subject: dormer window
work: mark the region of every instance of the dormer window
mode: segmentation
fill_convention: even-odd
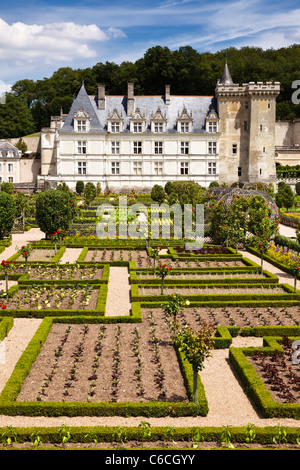
[[[218,131],[218,123],[219,119],[216,111],[212,108],[207,115],[206,120],[206,132],[211,133],[217,133]]]
[[[130,122],[130,131],[134,133],[140,133],[145,132],[146,123],[145,116],[141,113],[139,109],[137,108]]]
[[[159,107],[154,115],[152,113],[151,118],[150,124],[151,126],[151,132],[156,133],[162,133],[166,132],[166,116],[162,114],[161,110]]]
[[[121,116],[115,108],[112,113],[108,115],[108,131],[114,133],[118,133],[122,132],[123,128],[123,124],[122,113]]]
[[[181,114],[182,115],[178,115],[177,122],[177,131],[181,133],[191,133],[192,131],[193,122],[192,117],[192,113],[190,114],[189,115],[186,108],[184,108]]]
[[[81,108],[75,113],[74,118],[74,131],[84,133],[89,131],[90,125],[90,118],[88,113],[82,108]]]

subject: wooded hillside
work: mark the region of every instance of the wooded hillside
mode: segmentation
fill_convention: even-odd
[[[38,131],[45,126],[49,126],[51,115],[58,115],[62,107],[64,113],[68,112],[74,97],[78,93],[83,79],[88,93],[92,95],[97,93],[97,84],[105,84],[107,94],[127,94],[127,82],[135,82],[135,94],[140,95],[163,94],[167,83],[171,85],[171,94],[198,95],[213,95],[217,81],[221,77],[226,59],[234,82],[240,84],[252,81],[281,81],[281,93],[277,100],[277,119],[292,119],[300,116],[300,106],[292,103],[291,99],[293,91],[292,84],[294,80],[300,80],[300,45],[294,45],[286,48],[263,50],[257,47],[231,48],[214,53],[200,53],[188,45],[172,51],[166,47],[156,46],[151,48],[136,62],[124,62],[120,64],[109,62],[96,64],[92,67],[84,69],[60,68],[49,78],[35,81],[24,78],[14,84],[5,104],[0,106],[0,138],[18,137]]]

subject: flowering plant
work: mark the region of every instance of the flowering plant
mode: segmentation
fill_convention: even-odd
[[[163,295],[164,284],[164,280],[168,273],[172,268],[173,267],[168,267],[165,265],[159,265],[158,269],[157,270],[157,275],[161,277],[161,295]]]
[[[61,248],[61,241],[65,234],[65,231],[63,230],[55,230],[51,236],[52,240],[54,240],[55,246],[55,255],[57,251],[57,241],[59,241]]]
[[[8,293],[8,271],[14,266],[15,262],[16,261],[11,262],[10,260],[2,260],[2,262],[0,264],[1,270],[4,271],[5,276],[6,292],[6,296]]]

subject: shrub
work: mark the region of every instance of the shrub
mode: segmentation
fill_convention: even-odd
[[[44,191],[39,194],[36,200],[36,220],[41,230],[45,233],[47,237],[54,232],[58,230],[62,230],[67,231],[75,214],[74,203],[71,197],[72,195],[71,191],[52,190]]]
[[[1,192],[0,195],[0,239],[10,236],[14,224],[16,213],[16,203],[12,195],[5,192]]]
[[[77,181],[76,186],[76,192],[81,195],[84,191],[84,182],[82,181]]]
[[[151,193],[151,197],[153,200],[158,202],[161,203],[163,202],[166,196],[166,195],[165,191],[163,187],[157,184],[155,184],[152,189]]]

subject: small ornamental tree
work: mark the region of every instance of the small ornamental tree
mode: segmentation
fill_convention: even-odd
[[[57,253],[57,243],[58,241],[61,248],[61,243],[62,239],[64,236],[65,235],[65,231],[63,230],[57,230],[52,233],[54,234],[51,234],[51,238],[54,242],[55,252],[56,255]]]
[[[274,211],[275,207],[270,204],[261,196],[254,196],[249,199],[249,210],[248,214],[249,218],[248,223],[248,230],[250,234],[248,242],[250,244],[259,250],[261,258],[261,273],[263,270],[263,255],[267,252],[271,238],[277,233],[279,223],[278,214]]]
[[[71,193],[67,191],[55,190],[50,190],[48,191],[44,191],[39,194],[36,200],[36,220],[41,230],[45,233],[47,238],[57,230],[62,230],[67,231],[69,228],[75,213],[74,204],[73,200],[70,196]]]
[[[152,250],[150,252],[149,256],[153,258],[153,262],[154,276],[156,272],[156,260],[160,259],[159,258],[159,251],[162,249],[158,247],[154,247],[156,248],[152,248]]]
[[[168,273],[172,268],[173,267],[168,267],[165,265],[159,265],[158,269],[157,270],[157,274],[161,279],[161,295],[163,295],[164,287],[164,280]]]
[[[25,272],[27,275],[28,271],[28,258],[30,254],[32,248],[30,244],[26,246],[22,246],[20,250],[21,255],[24,257],[25,261]]]
[[[76,191],[80,196],[83,193],[84,189],[84,182],[80,180],[81,181],[77,181],[76,186]]]
[[[86,205],[89,205],[91,201],[92,201],[95,199],[96,195],[96,189],[95,185],[91,182],[87,182],[84,188],[83,194],[84,200]]]
[[[4,272],[5,278],[6,291],[6,295],[8,295],[8,273],[12,267],[14,267],[15,262],[11,262],[10,260],[2,260],[1,264],[0,262],[0,267],[3,272]]]
[[[215,327],[204,322],[198,331],[185,325],[183,328],[177,331],[177,335],[175,339],[175,343],[180,351],[184,354],[187,360],[191,363],[193,370],[193,402],[198,405],[198,374],[204,367],[204,360],[211,356],[211,351],[214,346],[214,340],[213,338]]]
[[[293,270],[294,282],[294,291],[296,294],[296,288],[298,275],[300,274],[300,268],[299,266],[295,266],[291,269]]]
[[[12,195],[5,192],[0,192],[0,238],[1,240],[6,237],[10,236],[14,223],[16,215],[16,203]]]
[[[183,311],[184,307],[189,305],[191,303],[187,300],[185,301],[181,294],[172,294],[169,298],[169,300],[164,304],[163,309],[165,316],[166,323],[173,329],[173,333],[174,337],[176,337],[176,333],[179,326],[178,321],[178,317]],[[172,318],[172,325],[170,319],[170,318]]]

